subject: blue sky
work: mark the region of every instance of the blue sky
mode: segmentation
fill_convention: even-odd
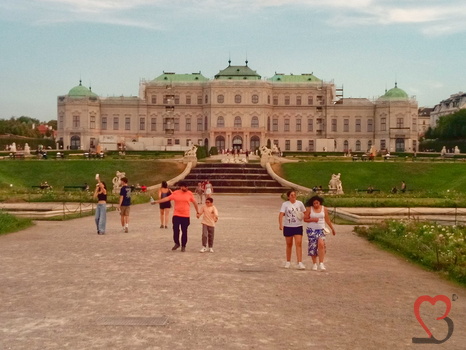
[[[0,118],[25,115],[45,121],[56,119],[56,98],[82,82],[100,96],[138,96],[140,79],[151,80],[166,71],[180,73],[200,72],[209,79],[228,65],[229,57],[234,65],[243,65],[247,57],[250,67],[264,77],[271,77],[277,72],[288,74],[314,73],[317,77],[344,87],[344,97],[375,98],[393,87],[395,82],[411,96],[415,96],[420,106],[430,107],[454,93],[466,90],[466,1],[459,0],[217,0],[0,0]]]

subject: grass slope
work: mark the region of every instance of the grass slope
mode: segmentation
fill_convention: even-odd
[[[431,196],[440,195],[446,192],[466,192],[466,164],[454,163],[412,163],[390,162],[336,162],[310,162],[286,163],[282,165],[284,176],[290,181],[310,188],[321,185],[326,189],[332,174],[340,173],[345,194],[351,193],[356,189],[365,189],[370,185],[384,192],[389,193],[390,189],[395,186],[399,188],[403,179],[407,184],[407,188],[419,192],[429,193]]]

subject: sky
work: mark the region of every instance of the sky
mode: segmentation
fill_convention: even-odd
[[[396,84],[417,100],[420,107],[431,107],[453,94],[466,90],[466,0],[159,0],[0,0],[0,119],[25,116],[47,121],[57,118],[57,96],[65,95],[80,82],[100,96],[138,96],[140,80],[152,80],[164,72],[189,73],[200,72],[209,79],[227,66],[230,58],[232,65],[248,65],[265,79],[277,73],[296,74],[309,73],[344,89],[344,97],[375,99]]]

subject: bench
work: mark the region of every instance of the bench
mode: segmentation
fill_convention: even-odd
[[[357,192],[364,192],[369,193],[378,192],[382,191],[379,189],[370,189],[372,190],[366,189],[356,189]]]
[[[68,186],[64,186],[64,191],[69,191],[78,190],[85,191],[89,187],[85,185],[70,185]]]
[[[10,158],[15,159],[23,159],[25,158],[25,154],[23,153],[18,152],[14,153],[10,153]]]
[[[48,185],[34,185],[30,187],[40,189],[42,190],[47,189],[52,189],[52,186]]]

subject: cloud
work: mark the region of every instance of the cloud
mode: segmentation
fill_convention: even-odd
[[[466,31],[465,21],[466,5],[463,0],[451,0],[447,3],[443,0],[356,0],[196,0],[38,0],[2,0],[0,7],[7,11],[22,12],[35,11],[36,15],[30,18],[37,18],[36,24],[58,23],[56,13],[62,14],[63,21],[97,22],[116,25],[139,27],[149,29],[157,29],[162,27],[163,23],[156,26],[145,20],[146,16],[154,16],[161,13],[169,13],[171,20],[193,15],[222,17],[243,19],[245,13],[264,13],[273,8],[283,8],[284,11],[319,12],[321,17],[330,26],[344,26],[349,27],[382,25],[386,26],[397,25],[412,25],[421,33],[428,36],[443,35]]]

